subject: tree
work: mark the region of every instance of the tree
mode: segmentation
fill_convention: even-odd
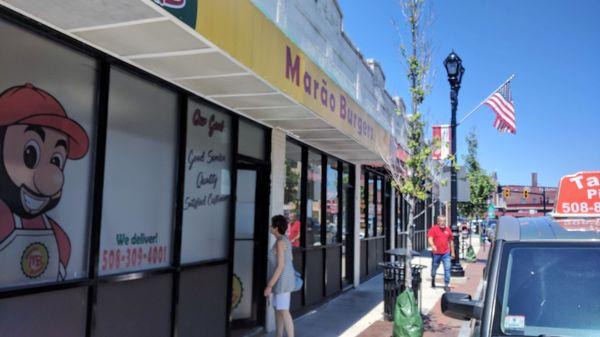
[[[470,187],[470,201],[461,205],[461,213],[471,217],[483,217],[486,213],[490,196],[496,188],[493,180],[481,167],[477,159],[478,143],[476,135],[473,129],[466,138],[466,140],[468,147],[468,154],[464,157],[467,170],[467,175]]]
[[[468,150],[468,155],[464,158],[466,166],[469,172],[480,171],[481,167],[477,160],[478,143],[476,135],[474,130],[471,130],[465,139],[466,139]]]
[[[406,66],[407,77],[409,82],[411,102],[410,107],[410,116],[399,116],[406,119],[406,133],[407,137],[405,146],[408,158],[404,164],[400,163],[396,157],[397,150],[404,150],[396,139],[398,130],[392,129],[391,151],[389,156],[382,155],[386,168],[394,180],[394,186],[400,191],[408,206],[408,231],[405,280],[405,285],[408,290],[412,287],[411,251],[413,247],[412,238],[414,233],[417,202],[426,200],[427,193],[431,191],[433,178],[430,164],[432,149],[431,143],[426,140],[424,134],[424,123],[420,108],[431,88],[429,83],[430,75],[431,48],[426,33],[429,16],[425,11],[427,10],[425,0],[401,0],[399,3],[403,14],[411,46],[407,48],[403,43],[400,47],[401,57]],[[397,111],[397,115],[402,115],[402,111]]]

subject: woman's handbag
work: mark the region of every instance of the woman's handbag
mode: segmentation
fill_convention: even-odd
[[[294,292],[301,290],[303,286],[303,282],[304,284],[302,277],[300,273],[294,270],[295,281],[295,285],[293,291]]]

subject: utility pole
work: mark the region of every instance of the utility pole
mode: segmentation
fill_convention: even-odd
[[[542,187],[543,204],[543,214],[545,217],[546,213],[546,188],[544,187]]]

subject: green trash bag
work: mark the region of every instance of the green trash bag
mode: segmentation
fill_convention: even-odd
[[[408,288],[397,297],[394,314],[393,337],[423,337],[423,323],[421,315],[412,290]]]
[[[470,245],[467,249],[466,253],[465,254],[465,260],[468,262],[475,262],[477,259],[475,252],[472,246]]]

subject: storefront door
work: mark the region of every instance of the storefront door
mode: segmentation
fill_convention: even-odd
[[[265,281],[265,249],[267,236],[265,232],[268,228],[268,224],[265,219],[268,203],[262,201],[265,186],[263,170],[260,165],[240,163],[237,170],[237,184],[235,220],[234,253],[234,263],[232,285],[232,309],[231,313],[232,331],[232,336],[243,336],[254,333],[264,322],[264,299],[262,293]]]

